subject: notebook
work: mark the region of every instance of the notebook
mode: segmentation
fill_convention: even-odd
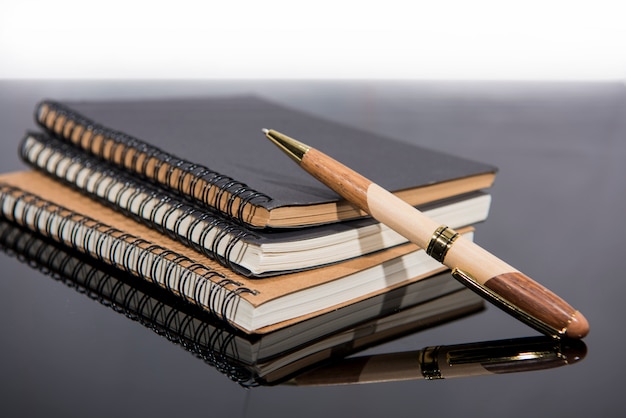
[[[197,206],[125,172],[120,168],[98,160],[73,146],[42,134],[30,133],[22,141],[19,149],[21,158],[30,165],[76,188],[91,197],[166,234],[240,274],[251,277],[261,277],[308,269],[345,260],[408,242],[406,238],[384,225],[369,218],[300,229],[254,230],[216,212]],[[487,193],[473,192],[420,206],[422,211],[443,224],[458,228],[484,221],[488,215],[491,198]]]
[[[329,121],[252,96],[105,102],[62,102],[45,100],[38,105],[35,115],[37,122],[50,133],[87,151],[208,207],[213,207],[254,227],[294,227],[347,220],[365,215],[309,176],[273,148],[263,137],[261,129],[270,126],[313,146],[335,158],[415,206],[490,187],[497,170],[492,166],[416,146]]]
[[[3,217],[22,226],[158,285],[197,305],[248,333],[265,333],[327,313],[443,271],[444,267],[412,244],[406,244],[334,265],[306,271],[257,280],[239,275],[181,244],[35,171],[9,173],[0,177],[0,208]],[[426,284],[419,296],[425,300],[439,295],[443,290],[437,286],[430,288]],[[447,286],[458,287],[459,283],[449,282]],[[471,230],[460,230],[465,233],[471,238]]]
[[[432,299],[415,304],[411,300],[425,281],[454,282],[453,278],[447,273],[403,286],[385,295],[374,296],[343,309],[345,313],[338,319],[329,321],[332,326],[315,326],[311,320],[263,335],[248,335],[228,326],[202,310],[177,298],[173,294],[140,279],[8,222],[0,218],[0,250],[35,268],[87,296],[139,323],[187,350],[241,385],[274,384],[311,366],[358,350],[377,343],[479,311],[484,307],[482,300],[468,289],[463,288],[444,293]],[[362,310],[372,312],[368,314],[355,315]]]

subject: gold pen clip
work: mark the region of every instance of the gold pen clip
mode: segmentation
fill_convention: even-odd
[[[468,274],[454,267],[451,273],[453,277],[482,297],[511,315],[516,318],[542,333],[555,338],[561,338],[564,331],[556,329],[534,317],[511,303],[489,289],[481,285]]]

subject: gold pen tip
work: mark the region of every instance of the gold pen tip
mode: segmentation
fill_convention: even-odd
[[[268,139],[269,139],[297,163],[300,164],[304,156],[309,150],[308,146],[288,136],[274,130],[262,129]]]

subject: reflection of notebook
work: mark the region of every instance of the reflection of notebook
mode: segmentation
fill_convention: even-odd
[[[343,355],[401,335],[477,311],[483,306],[482,300],[465,288],[454,290],[440,297],[418,304],[410,304],[411,296],[421,283],[414,283],[383,295],[376,296],[345,308],[337,315],[331,313],[261,336],[248,335],[232,328],[195,306],[185,303],[168,292],[128,274],[18,227],[12,223],[0,219],[0,248],[105,305],[149,328],[198,356],[232,379],[243,385],[270,384],[275,383],[304,369],[338,355]],[[350,314],[359,310],[375,312],[368,320]],[[454,281],[447,273],[426,280],[439,281]],[[318,318],[330,323],[331,327],[316,326]]]
[[[64,243],[171,291],[249,333],[265,333],[325,314],[368,298],[421,280],[445,269],[412,244],[396,247],[352,260],[313,270],[263,279],[251,279],[238,275],[183,245],[37,172],[21,172],[0,176],[0,209],[5,217],[27,228]],[[427,280],[415,286],[421,289],[415,293],[413,303],[430,299],[460,288],[462,284],[449,280]],[[355,315],[372,315],[358,311]],[[320,321],[319,326],[326,326],[326,322]]]
[[[24,161],[100,201],[165,233],[243,275],[256,277],[301,270],[352,258],[407,242],[406,238],[370,218],[300,229],[264,231],[250,229],[226,217],[189,203],[127,173],[95,158],[64,142],[38,134],[29,134],[22,142],[20,153]],[[490,195],[476,192],[421,206],[422,212],[455,229],[485,220],[489,211]]]
[[[215,207],[256,227],[280,227],[301,226],[349,219],[361,215],[354,207],[339,200],[338,196],[303,172],[274,150],[261,135],[261,128],[275,127],[331,155],[414,205],[418,205],[486,188],[493,183],[495,167],[411,145],[325,120],[254,97],[243,96],[217,98],[104,102],[41,102],[36,111],[36,120],[49,132],[91,153],[191,198],[203,205]]]

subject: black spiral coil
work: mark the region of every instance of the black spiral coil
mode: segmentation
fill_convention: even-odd
[[[112,162],[157,184],[163,185],[184,197],[192,196],[202,207],[216,209],[240,222],[247,223],[245,212],[248,206],[257,206],[270,201],[271,197],[255,190],[243,183],[205,167],[179,158],[139,139],[96,123],[58,102],[47,100],[40,103],[35,114],[36,121],[51,134],[84,150],[99,158]]]
[[[113,266],[137,277],[156,284],[201,307],[221,320],[228,321],[236,308],[231,306],[242,292],[256,294],[256,291],[242,286],[242,284],[209,267],[195,262],[187,257],[97,221],[93,219],[42,199],[11,185],[0,183],[0,207],[2,211],[2,217],[23,227],[84,254],[88,254],[102,263]]]
[[[37,169],[60,180],[65,184],[126,215],[139,222],[147,225],[218,262],[226,267],[243,275],[250,275],[250,270],[234,261],[233,251],[241,241],[259,238],[258,234],[250,230],[215,211],[201,208],[172,196],[167,192],[157,187],[136,180],[130,175],[119,169],[110,166],[107,162],[97,160],[71,145],[45,135],[29,132],[22,141],[19,150],[22,160]],[[81,184],[76,184],[79,178]]]
[[[248,387],[257,385],[254,374],[245,364],[237,359],[237,348],[235,340],[238,336],[237,332],[225,323],[216,321],[204,312],[181,301],[169,293],[144,282],[139,281],[134,277],[88,258],[81,254],[22,228],[11,222],[0,218],[0,250],[10,255],[75,290],[150,329],[157,334],[182,347],[242,386]]]

